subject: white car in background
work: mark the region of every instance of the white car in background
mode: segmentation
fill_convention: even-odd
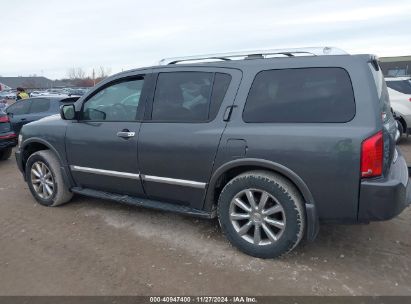
[[[411,130],[411,77],[389,77],[385,79],[387,86],[392,108],[396,117],[398,124],[398,129],[401,135],[404,133],[408,134]]]

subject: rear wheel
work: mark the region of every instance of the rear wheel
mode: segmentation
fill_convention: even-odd
[[[280,175],[263,171],[252,171],[238,176],[233,179],[224,187],[219,198],[218,213],[220,224],[224,233],[231,243],[242,251],[253,256],[263,258],[274,258],[292,250],[300,241],[305,231],[305,212],[300,194],[293,184]]]
[[[66,203],[71,199],[73,195],[69,190],[64,181],[61,171],[59,162],[54,153],[49,150],[43,150],[32,154],[27,161],[25,175],[26,173],[26,179],[30,190],[32,194],[39,203],[45,206],[57,206]]]
[[[11,156],[12,152],[12,148],[8,148],[4,150],[1,150],[0,153],[0,161],[2,161],[6,160]]]

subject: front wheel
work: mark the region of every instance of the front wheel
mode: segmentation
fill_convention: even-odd
[[[27,182],[30,190],[35,199],[42,205],[47,206],[57,206],[66,203],[71,199],[73,195],[69,190],[64,181],[61,171],[59,162],[54,153],[49,150],[44,150],[33,153],[27,160],[25,173]]]
[[[274,258],[290,251],[298,245],[305,231],[305,213],[301,196],[299,192],[291,182],[278,174],[262,171],[252,171],[237,176],[228,183],[221,192],[218,205],[218,216],[220,224],[225,235],[232,244],[245,253],[260,258]]]

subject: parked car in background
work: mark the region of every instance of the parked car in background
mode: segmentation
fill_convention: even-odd
[[[394,144],[397,132],[384,79],[376,57],[371,55],[352,55],[330,48],[318,49],[274,50],[237,54],[223,54],[162,60],[163,65],[124,72],[105,79],[74,104],[62,106],[60,114],[23,126],[16,160],[34,198],[42,205],[55,206],[68,202],[75,193],[136,205],[210,218],[218,217],[223,232],[231,243],[247,254],[263,258],[277,257],[294,249],[304,237],[311,241],[316,237],[320,222],[349,223],[365,223],[393,218],[411,203],[411,185],[406,161]],[[215,62],[197,62],[202,59]]]
[[[17,94],[16,90],[8,90],[4,91],[1,91],[0,94],[0,98],[12,99],[16,99]]]
[[[47,92],[45,91],[34,91],[30,92],[30,97],[36,97],[40,96],[47,95]]]
[[[0,111],[4,112],[6,107],[8,106],[7,101],[8,100],[0,97]]]
[[[30,122],[38,120],[44,117],[59,113],[60,106],[64,104],[74,103],[79,97],[70,97],[66,96],[56,97],[45,96],[43,97],[39,97],[26,99],[18,101],[6,108],[6,112],[9,116],[11,121],[12,127],[15,133],[18,134],[22,126]]]
[[[8,115],[0,109],[0,161],[5,160],[9,158],[12,152],[12,148],[17,145],[17,136],[13,130],[12,131],[10,120]]]
[[[389,78],[385,78],[388,89],[389,94],[392,108],[395,113],[396,119],[398,123],[398,129],[400,133],[400,138],[404,133],[409,134],[411,130],[411,77],[391,77]]]
[[[68,89],[67,92],[68,90],[68,95],[71,96],[82,96],[89,91],[87,90],[89,89],[80,88],[76,88],[78,89]]]

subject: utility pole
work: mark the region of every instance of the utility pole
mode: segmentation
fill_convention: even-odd
[[[93,81],[93,85],[94,87],[96,83],[95,78],[95,71],[93,67],[92,74]]]

